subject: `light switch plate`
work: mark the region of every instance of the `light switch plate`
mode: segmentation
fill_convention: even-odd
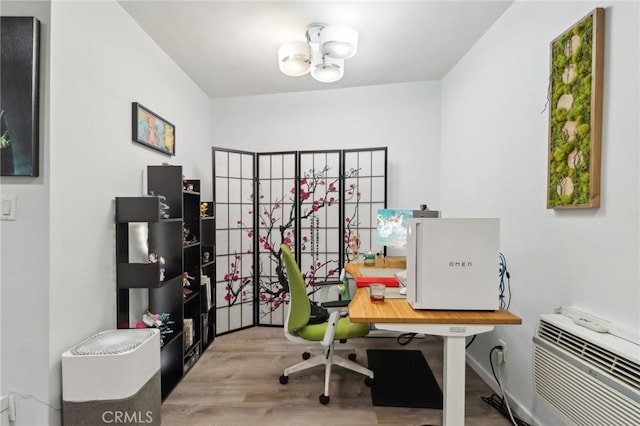
[[[17,196],[14,194],[3,194],[1,201],[1,220],[9,220],[16,221],[17,200]]]

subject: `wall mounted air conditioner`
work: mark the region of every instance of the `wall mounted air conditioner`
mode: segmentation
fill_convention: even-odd
[[[567,424],[599,426],[640,426],[640,346],[610,334],[597,332],[575,324],[572,318],[559,314],[548,314],[539,316],[536,332],[533,339],[534,377],[535,392],[538,396],[561,414]]]

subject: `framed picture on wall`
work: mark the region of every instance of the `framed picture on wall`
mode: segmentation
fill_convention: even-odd
[[[8,17],[2,16],[0,24],[0,50],[1,54],[0,71],[0,165],[2,176],[39,176],[39,82],[40,78],[39,67],[40,23],[35,17]]]
[[[136,142],[171,156],[175,156],[175,134],[176,130],[174,125],[137,102],[132,102],[132,139]]]
[[[603,85],[604,39],[604,8],[597,8],[551,42],[551,68],[550,73],[547,208],[559,209],[564,208],[596,208],[600,206],[600,179]]]

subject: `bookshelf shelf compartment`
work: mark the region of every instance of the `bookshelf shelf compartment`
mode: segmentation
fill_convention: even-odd
[[[137,300],[132,304],[132,291],[136,289],[148,289],[148,310],[155,314],[168,314],[172,332],[163,334],[161,353],[161,391],[162,401],[166,398],[199,358],[204,348],[202,335],[213,336],[210,332],[203,333],[203,326],[210,327],[201,318],[209,316],[209,312],[203,310],[209,302],[201,285],[203,271],[202,260],[203,254],[199,180],[184,180],[182,166],[147,166],[147,196],[131,197],[115,197],[117,318],[118,328],[132,328],[139,319],[130,310],[143,308]],[[183,288],[191,289],[192,293],[185,296]],[[185,278],[189,280],[189,286],[183,287]],[[134,293],[138,298],[145,293]],[[206,232],[213,233],[210,225]],[[212,251],[212,247],[207,247],[206,251]],[[207,236],[211,242],[213,237]],[[189,343],[185,349],[185,342]]]
[[[183,301],[183,304],[186,304],[194,301],[198,301],[199,303],[200,293],[199,291],[188,295]]]
[[[117,266],[118,284],[118,288],[122,289],[141,288],[159,288],[171,283],[173,281],[180,278],[179,276],[169,277],[160,282],[160,265],[156,263],[119,263]]]
[[[214,211],[214,203],[211,201],[201,201],[200,206],[201,260],[201,268],[202,272],[201,289],[202,313],[200,318],[202,333],[202,346],[204,350],[215,339],[216,329],[215,322],[216,318],[215,309],[216,292],[215,285],[215,244],[216,222]]]
[[[117,223],[144,222],[156,222],[160,221],[160,201],[158,197],[118,197],[116,200],[116,219]]]

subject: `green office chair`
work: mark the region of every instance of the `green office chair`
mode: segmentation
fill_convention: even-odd
[[[368,323],[351,323],[348,317],[341,317],[340,310],[345,308],[348,304],[349,300],[322,303],[323,307],[329,309],[329,319],[325,322],[317,324],[310,324],[311,308],[311,301],[307,295],[306,286],[299,268],[288,246],[283,244],[280,248],[285,265],[290,294],[290,299],[284,329],[285,337],[294,342],[307,344],[311,341],[319,343],[324,349],[323,353],[312,357],[285,369],[283,374],[280,378],[280,383],[287,384],[289,374],[320,365],[325,365],[324,393],[319,396],[320,403],[324,405],[329,403],[329,388],[331,369],[334,364],[349,369],[367,376],[364,383],[371,387],[375,373],[350,359],[344,358],[335,354],[335,340],[344,341],[352,338],[363,337],[369,333],[370,328]]]

